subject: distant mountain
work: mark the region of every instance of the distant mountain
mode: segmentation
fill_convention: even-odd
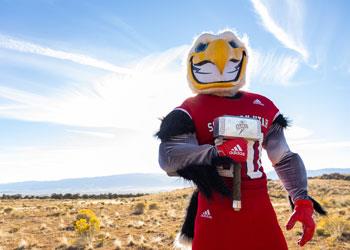
[[[334,173],[345,174],[350,174],[350,168],[324,168],[326,169],[308,170],[307,171],[307,176],[310,177],[321,176],[324,174],[330,174]],[[278,177],[275,171],[271,171],[267,173],[267,177],[270,179],[278,179]]]
[[[190,186],[191,184],[179,178],[169,177],[164,174],[140,174],[127,174],[107,176],[84,178],[66,179],[54,181],[30,181],[4,184],[0,184],[0,195],[5,194],[40,195],[50,195],[53,193],[71,193],[90,194],[113,193],[123,194],[132,193],[150,193],[171,190]],[[350,174],[350,168],[325,168],[327,169],[311,170],[307,171],[309,177],[320,176],[324,174],[338,173],[343,174]],[[278,179],[277,174],[273,171],[267,173],[268,179]]]
[[[171,178],[163,174],[139,174],[127,174],[107,176],[84,178],[66,179],[54,181],[30,181],[4,184],[0,184],[0,194],[44,195],[49,195],[53,193],[73,193],[88,194],[113,193],[125,194],[128,193],[149,193],[169,190],[191,186],[190,184],[179,178]]]

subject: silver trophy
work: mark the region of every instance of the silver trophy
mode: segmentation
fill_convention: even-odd
[[[219,144],[226,140],[237,138],[243,138],[247,140],[259,141],[263,139],[263,135],[261,131],[261,122],[257,119],[235,116],[222,116],[214,119],[214,132],[215,144]],[[233,178],[233,193],[232,195],[233,199],[232,206],[235,211],[240,211],[241,207],[241,163],[236,163],[229,168],[232,170]]]

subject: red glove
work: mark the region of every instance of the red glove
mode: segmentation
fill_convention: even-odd
[[[296,200],[294,204],[295,206],[294,211],[289,220],[286,226],[286,230],[291,230],[294,226],[297,221],[301,222],[303,226],[303,232],[302,237],[298,240],[298,244],[301,246],[305,245],[307,242],[311,240],[314,234],[315,228],[316,226],[314,221],[312,217],[314,209],[313,210],[313,205],[311,200]]]
[[[226,156],[230,158],[234,161],[240,163],[245,162],[247,159],[247,140],[246,140],[242,138],[233,138],[235,139],[231,139],[221,142],[217,145],[216,146],[219,156]]]

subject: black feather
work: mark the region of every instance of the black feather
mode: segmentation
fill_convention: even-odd
[[[216,167],[219,166],[223,166],[224,169],[228,169],[234,164],[236,163],[229,157],[225,156],[217,156],[219,157],[214,157],[212,160],[212,165]]]
[[[182,169],[176,171],[182,177],[187,180],[193,181],[197,186],[200,192],[202,192],[209,200],[212,196],[213,190],[225,196],[231,196],[231,191],[226,185],[222,177],[217,173],[216,167],[209,165],[190,165]]]
[[[172,110],[167,116],[163,118],[160,126],[160,130],[154,135],[156,136],[163,141],[167,141],[170,137],[183,134],[190,133],[194,133],[195,131],[194,123],[193,122],[189,115],[184,112],[180,110]]]
[[[185,219],[181,229],[181,235],[183,235],[190,239],[193,239],[194,235],[194,231],[195,221],[198,205],[198,190],[195,190],[193,193],[189,203],[185,217]]]
[[[315,211],[322,216],[323,216],[327,215],[327,211],[314,199],[310,196],[308,196],[311,201],[312,201],[314,210]],[[294,204],[290,196],[288,196],[289,204],[290,202],[291,210],[293,211],[295,206],[294,205]]]
[[[327,211],[315,200],[311,197],[309,195],[309,197],[313,204],[314,210],[319,214],[323,216],[327,215]]]
[[[292,212],[294,211],[294,207],[295,207],[291,197],[292,196],[288,195],[288,199],[290,207]]]
[[[285,128],[289,126],[290,126],[291,123],[290,118],[289,120],[286,116],[285,118],[282,114],[279,114],[275,119],[273,122],[273,124],[278,124],[282,127]]]

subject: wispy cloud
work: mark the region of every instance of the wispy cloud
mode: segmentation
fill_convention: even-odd
[[[292,127],[288,127],[285,132],[286,136],[286,137],[288,140],[297,141],[303,140],[309,138],[314,132],[311,130],[303,127],[297,126],[290,126]]]
[[[287,54],[288,53],[282,53],[277,50],[264,50],[253,48],[250,44],[248,35],[244,34],[242,38],[248,50],[249,58],[249,64],[247,68],[247,75],[246,79],[247,83],[244,89],[249,89],[250,83],[252,82],[255,84],[265,84],[282,85],[286,86],[290,85],[292,79],[297,72],[300,66],[302,60],[301,60],[300,56]]]
[[[308,128],[293,125],[285,130],[286,139],[292,151],[299,154],[303,160],[307,169],[335,168],[348,167],[350,162],[347,153],[350,147],[350,140],[333,140],[320,138],[316,138],[313,131]],[[263,154],[263,163],[267,170],[268,171],[274,170],[273,169],[265,151]]]
[[[86,130],[68,129],[66,131],[79,134],[84,135],[90,136],[103,138],[108,139],[112,139],[116,137],[116,135],[112,133],[100,132]]]
[[[298,53],[306,60],[308,59],[309,53],[302,41],[303,19],[303,7],[301,2],[297,0],[293,0],[277,1],[278,6],[273,6],[272,2],[268,0],[267,1],[257,0],[251,0],[251,1],[256,12],[259,16],[261,20],[263,26],[283,45],[288,48]],[[285,25],[283,25],[283,20]]]
[[[0,116],[21,120],[54,123],[82,127],[111,127],[141,129],[156,129],[159,122],[157,118],[164,116],[170,110],[180,103],[191,93],[186,82],[186,72],[183,64],[188,50],[188,45],[183,45],[158,53],[152,54],[138,60],[134,65],[130,65],[128,69],[131,73],[125,74],[110,74],[94,79],[81,85],[70,87],[65,87],[48,94],[33,93],[13,88],[0,86],[0,97],[12,101],[11,106],[0,106]],[[255,82],[274,83],[287,85],[298,69],[300,60],[296,57],[270,52],[261,52],[257,50],[251,49],[250,72],[251,77]],[[24,52],[35,50],[30,47],[25,45]],[[19,46],[9,44],[20,51]],[[43,48],[42,46],[32,45],[36,48]],[[70,55],[74,53],[64,52]]]
[[[0,117],[25,121],[46,122],[65,125],[63,133],[69,140],[60,139],[64,145],[53,145],[48,148],[39,146],[30,148],[20,148],[16,149],[6,148],[0,152],[0,166],[6,166],[0,178],[0,182],[4,182],[34,179],[53,179],[103,175],[132,172],[152,172],[161,171],[157,162],[157,141],[153,136],[160,124],[159,118],[165,115],[191,94],[186,81],[186,75],[182,63],[189,46],[183,45],[158,53],[149,55],[130,66],[132,74],[121,74],[109,73],[101,77],[93,78],[83,84],[70,86],[56,87],[44,94],[11,87],[0,86],[0,99],[7,100],[6,104],[0,105]],[[136,142],[139,149],[137,158],[129,149],[135,147]],[[40,172],[40,176],[32,174]]]
[[[251,68],[249,72],[251,75],[251,79],[255,81],[253,82],[262,83],[284,85],[289,85],[290,81],[293,77],[299,68],[300,64],[300,58],[293,56],[283,54],[279,54],[273,51],[269,52],[261,52],[257,50],[252,50],[251,55],[250,66]]]
[[[60,50],[56,50],[51,48],[45,47],[29,42],[2,35],[0,33],[0,48],[14,50],[22,52],[45,56],[63,60],[67,60],[72,62],[97,68],[116,73],[126,74],[131,73],[130,69],[122,67],[117,66],[113,64],[100,60],[91,57],[86,55],[74,53],[67,52]]]
[[[114,127],[140,129],[156,129],[159,123],[158,118],[164,115],[182,102],[184,98],[190,94],[186,81],[185,74],[182,70],[181,62],[187,51],[188,46],[180,46],[157,54],[150,55],[140,60],[133,66],[131,74],[109,74],[92,80],[92,81],[79,86],[61,88],[45,95],[21,90],[15,88],[0,86],[0,97],[12,101],[11,106],[0,107],[0,116],[21,120],[46,122],[83,127]]]
[[[132,26],[126,22],[120,17],[115,15],[111,16],[107,15],[108,16],[102,16],[100,17],[103,22],[102,25],[103,25],[103,29],[106,29],[111,32],[120,32],[124,39],[127,39],[129,46],[132,46],[134,50],[145,52],[151,50],[155,50],[155,44],[149,41],[148,37],[143,36]],[[110,29],[106,28],[110,26]]]
[[[159,118],[166,114],[191,94],[187,84],[185,68],[182,64],[188,49],[187,44],[142,58],[128,68],[129,72],[124,71],[114,70],[102,77],[90,79],[90,81],[80,85],[66,86],[47,93],[30,92],[11,87],[0,86],[0,98],[11,101],[0,106],[0,117],[12,118],[18,120],[44,122],[74,126],[73,128],[63,128],[69,133],[69,138],[73,137],[82,144],[77,146],[71,146],[72,140],[62,147],[50,148],[21,148],[17,150],[7,150],[0,152],[0,165],[5,167],[0,182],[34,179],[51,179],[87,176],[106,175],[118,173],[152,171],[160,171],[157,165],[157,142],[152,136],[159,126]],[[286,84],[299,68],[300,58],[274,52],[264,52],[253,50],[251,64],[254,78],[269,81],[281,82]],[[299,144],[295,144],[298,148],[302,139],[306,139],[313,133],[305,128],[294,129],[289,137]],[[313,158],[306,158],[308,166],[325,166],[315,159],[317,155],[312,150]],[[135,141],[141,150],[137,158],[129,149],[135,147]],[[17,51],[29,52],[37,49],[31,49],[27,45],[23,51],[15,46]],[[133,129],[127,133],[118,134],[123,128]],[[31,173],[41,172],[41,176],[35,176]],[[312,151],[308,147],[304,152]],[[0,47],[5,47],[0,40]],[[64,52],[70,55],[75,53]],[[45,47],[36,45],[40,48]]]

